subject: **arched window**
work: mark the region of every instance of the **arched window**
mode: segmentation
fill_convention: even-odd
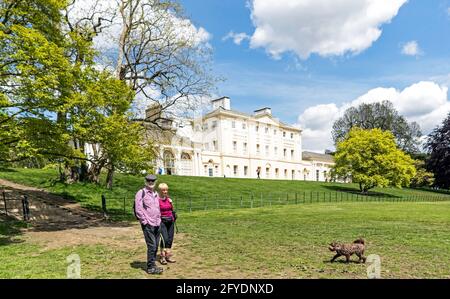
[[[164,166],[166,173],[166,174],[171,175],[175,174],[175,161],[174,156],[172,152],[167,150],[167,151],[164,152],[163,157],[164,162]]]

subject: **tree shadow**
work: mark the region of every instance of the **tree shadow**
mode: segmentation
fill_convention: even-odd
[[[18,171],[13,169],[0,167],[0,172],[16,172]]]
[[[0,215],[0,221],[1,219],[0,228],[0,246],[6,246],[12,244],[22,243],[25,241],[15,238],[18,236],[23,234],[22,230],[20,229],[26,227],[26,224],[22,222],[15,220],[14,218],[3,215]]]
[[[398,196],[390,194],[380,192],[370,191],[369,190],[367,194],[360,194],[362,193],[358,190],[354,188],[347,186],[322,185],[320,186],[330,190],[335,191],[348,193],[360,196],[371,197],[375,197],[396,198],[401,198],[401,196]]]
[[[64,198],[53,193],[49,193],[39,190],[24,190],[9,187],[6,193],[6,200],[8,207],[8,214],[16,219],[21,219],[23,216],[22,200],[26,194],[28,199],[30,212],[30,219],[28,231],[47,232],[75,229],[83,229],[95,227],[131,227],[137,223],[130,222],[132,216],[128,215],[123,215],[123,217],[119,217],[115,214],[123,213],[123,208],[120,212],[119,209],[112,209],[108,211],[109,217],[105,218],[100,207],[95,206],[81,207],[78,201]],[[0,206],[1,208],[3,200],[1,200]]]
[[[147,266],[146,262],[138,261],[134,261],[130,263],[130,266],[135,269],[140,269],[145,272],[147,271]]]

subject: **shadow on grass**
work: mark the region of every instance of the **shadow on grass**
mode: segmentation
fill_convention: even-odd
[[[380,192],[370,191],[366,194],[362,195],[360,191],[354,188],[345,186],[338,186],[320,185],[323,187],[330,190],[334,191],[350,193],[356,195],[360,196],[373,197],[397,198],[401,198],[401,196],[398,196],[390,194]]]
[[[146,262],[138,261],[134,261],[130,263],[130,266],[135,269],[141,269],[141,270],[146,272],[147,268],[147,266]]]
[[[8,168],[4,168],[0,167],[0,172],[17,172],[17,170],[12,169]]]
[[[413,188],[410,189],[412,189],[422,191],[441,194],[447,195],[450,195],[450,190],[444,189],[437,189],[422,187],[417,187]]]
[[[336,259],[335,261],[331,262],[331,259],[327,260],[323,260],[324,263],[328,263],[331,264],[335,263],[342,264],[363,264],[357,260],[353,259],[349,259],[351,260],[347,263],[345,259],[345,257],[341,259]]]
[[[0,221],[1,219],[0,228],[0,246],[6,246],[12,244],[21,243],[24,241],[14,238],[16,237],[23,234],[22,233],[21,228],[26,227],[26,224],[22,222],[14,220],[13,218],[5,216],[6,215],[0,215]]]

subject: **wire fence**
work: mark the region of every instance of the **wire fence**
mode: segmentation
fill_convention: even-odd
[[[204,210],[239,209],[291,205],[322,203],[353,202],[433,202],[450,201],[450,195],[439,194],[433,195],[424,195],[398,196],[382,194],[374,194],[364,195],[354,192],[340,192],[305,191],[301,192],[287,193],[286,192],[254,193],[228,194],[219,193],[199,194],[190,194],[182,197],[172,198],[175,211],[181,212],[190,212]],[[133,214],[133,206],[134,196],[124,197],[106,197],[102,195],[102,209],[105,214],[113,213],[126,214]]]
[[[333,192],[315,191],[304,191],[300,192],[285,192],[253,193],[254,192],[228,193],[187,194],[172,199],[176,212],[186,212],[214,210],[255,208],[288,205],[298,205],[320,203],[357,202],[435,202],[450,201],[450,194],[444,194],[440,193],[432,194],[427,194],[424,192],[414,195],[406,196],[399,196],[373,193],[366,195],[356,192],[351,192],[337,191]],[[133,216],[134,195],[118,197],[111,197],[104,195],[100,195],[97,203],[90,203],[90,208],[96,210],[101,211],[105,217],[116,216],[127,218]],[[21,218],[25,221],[30,221],[29,197],[28,194],[2,190],[0,200],[0,213]]]

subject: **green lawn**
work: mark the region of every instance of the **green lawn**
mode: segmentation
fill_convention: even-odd
[[[346,264],[338,261],[332,264],[327,261],[334,255],[326,247],[332,240],[351,241],[362,235],[367,241],[366,255],[376,254],[381,257],[381,278],[450,278],[450,202],[411,203],[401,202],[344,202],[339,203],[321,203],[310,205],[282,206],[247,209],[200,211],[182,214],[179,219],[180,234],[175,236],[175,243],[180,244],[183,235],[183,246],[175,251],[178,262],[175,267],[168,269],[161,278],[222,278],[226,277],[243,278],[365,278],[368,265],[354,263]],[[82,278],[137,278],[146,277],[144,272],[132,264],[145,259],[145,249],[143,241],[139,239],[129,244],[125,242],[120,247],[99,245],[66,246],[58,249],[48,249],[26,240],[17,230],[20,224],[0,223],[0,278],[51,278],[65,278],[67,265],[66,257],[73,252],[81,256]]]
[[[158,182],[164,182],[169,185],[171,197],[175,202],[176,208],[181,211],[190,211],[210,209],[269,206],[289,203],[351,201],[386,200],[393,201],[444,200],[450,200],[450,194],[437,193],[426,190],[387,188],[376,188],[371,191],[369,196],[361,196],[358,191],[358,186],[353,184],[296,181],[286,180],[266,180],[172,176],[160,176]],[[46,189],[54,193],[63,195],[81,202],[83,206],[93,209],[101,209],[101,194],[106,194],[108,210],[119,218],[125,213],[128,217],[132,217],[131,210],[132,202],[136,191],[143,187],[143,178],[128,175],[116,174],[115,179],[115,188],[111,191],[96,185],[79,183],[70,185],[66,185],[56,181],[58,175],[56,170],[26,169],[0,169],[0,177],[12,181]]]

